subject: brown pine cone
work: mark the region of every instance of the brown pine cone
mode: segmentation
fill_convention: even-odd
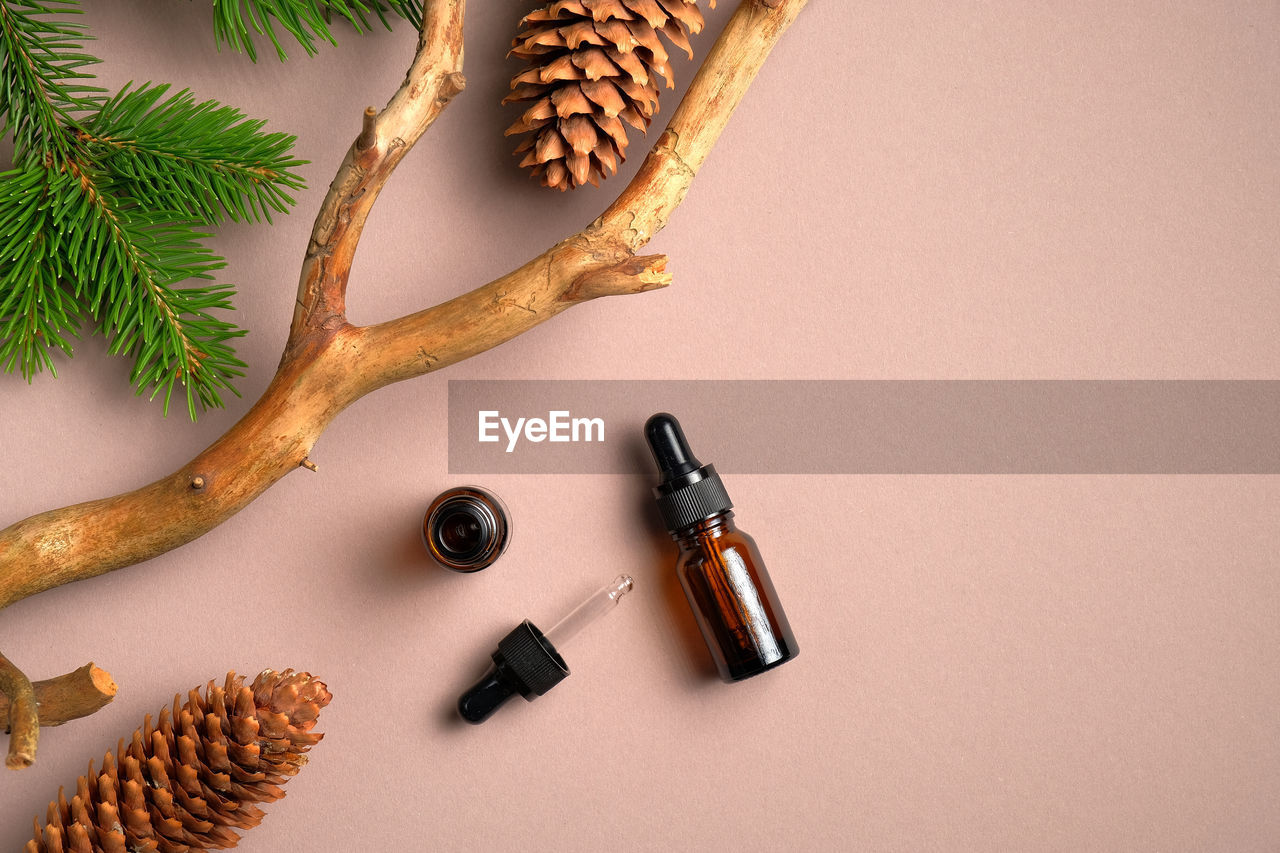
[[[505,134],[527,134],[514,152],[545,186],[566,190],[616,174],[618,163],[624,160],[628,141],[624,123],[645,132],[658,108],[658,75],[673,88],[667,53],[658,32],[693,58],[687,34],[700,32],[704,22],[696,0],[557,0],[524,16],[523,29],[514,40],[511,55],[527,60],[531,66],[512,79],[512,92],[502,102],[534,102]]]
[[[122,739],[114,755],[108,751],[98,772],[90,761],[88,773],[80,778],[70,803],[60,789],[57,801],[50,804],[44,829],[36,819],[34,840],[27,842],[25,853],[182,853],[233,848],[241,837],[232,828],[247,829],[257,825],[265,814],[255,805],[284,797],[281,785],[307,762],[305,754],[323,735],[311,732],[319,712],[332,698],[325,685],[308,674],[266,670],[248,686],[232,671],[221,688],[209,681],[203,696],[193,689],[183,705],[175,695],[172,712],[163,710],[154,726],[150,714],[127,746]]]

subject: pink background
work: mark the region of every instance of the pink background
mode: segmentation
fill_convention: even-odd
[[[491,571],[455,576],[429,565],[415,530],[426,502],[447,485],[445,383],[448,378],[1280,378],[1280,7],[1274,2],[814,2],[780,45],[655,250],[670,253],[677,283],[663,292],[587,304],[509,344],[442,373],[380,391],[338,418],[315,450],[319,474],[298,471],[203,540],[149,563],[22,601],[0,619],[0,648],[36,678],[97,661],[121,683],[119,699],[95,717],[44,733],[37,767],[0,776],[0,848],[15,849],[52,795],[175,693],[234,669],[305,667],[326,678],[336,698],[320,719],[327,739],[243,849],[1274,850],[1280,847],[1280,533],[1277,477],[733,477],[740,524],[758,538],[803,648],[797,662],[733,687],[712,680],[641,480],[618,476],[484,477],[513,511],[515,543]],[[0,376],[0,520],[132,488],[174,469],[230,425],[266,385],[282,346],[311,218],[367,104],[383,104],[403,76],[415,40],[408,30],[343,39],[311,59],[249,61],[213,50],[208,3],[87,2],[105,85],[165,79],[238,105],[297,135],[311,188],[276,226],[226,227],[215,242],[239,288],[246,397],[192,425],[131,396],[125,364],[88,339],[57,380]],[[351,319],[371,323],[434,303],[499,275],[594,217],[623,181],[564,197],[529,185],[511,162],[499,101],[514,67],[502,60],[517,4],[474,2],[467,30],[467,89],[401,167],[371,218],[351,285]],[[517,703],[480,729],[454,723],[449,710],[501,634],[523,616],[548,622],[619,571],[634,575],[638,591],[570,653],[574,676],[536,704]]]

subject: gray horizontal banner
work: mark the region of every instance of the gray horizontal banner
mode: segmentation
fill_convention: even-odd
[[[1280,474],[1280,380],[918,380],[686,380],[450,380],[449,385],[449,473],[653,473],[641,429],[649,414],[667,410],[680,419],[696,455],[726,473],[852,474]]]

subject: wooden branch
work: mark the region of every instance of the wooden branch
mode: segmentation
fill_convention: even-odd
[[[777,41],[806,4],[808,0],[743,0],[708,54],[667,127],[619,198],[594,222],[516,270],[472,292],[413,315],[352,331],[363,351],[372,354],[360,371],[371,389],[444,367],[497,345],[575,304],[569,294],[586,295],[574,285],[585,277],[605,276],[615,289],[598,288],[594,295],[652,289],[637,282],[631,289],[620,284],[616,272],[666,224]],[[655,278],[656,264],[645,272],[657,287],[671,281],[664,272]]]
[[[750,0],[741,3],[710,51],[662,135],[644,161],[638,173],[597,222],[593,229],[620,241],[631,252],[637,251],[667,224],[668,218],[685,196],[695,175],[705,162],[720,135],[776,43],[805,6],[808,0]]]
[[[466,84],[462,71],[465,0],[433,0],[425,4],[417,54],[401,86],[381,114],[366,109],[362,131],[342,162],[317,216],[301,273],[297,303],[284,358],[297,357],[297,350],[315,345],[346,325],[345,294],[354,255],[368,214],[386,182],[402,158]]]
[[[26,676],[4,656],[0,654],[0,720],[5,730],[12,733],[6,763],[8,769],[24,769],[34,762],[40,726],[56,726],[94,713],[112,701],[118,689],[109,674],[90,663],[70,673],[32,684]]]
[[[24,769],[34,762],[39,735],[39,726],[36,700],[33,686],[27,677],[4,656],[0,653],[0,692],[8,697],[10,705],[7,717],[11,734],[6,766],[10,769]]]
[[[36,682],[32,685],[41,727],[54,727],[92,714],[109,704],[115,698],[117,687],[109,673],[90,663],[74,671],[54,678]],[[9,721],[10,703],[6,696],[0,695],[0,721],[4,721],[6,730],[12,725]]]
[[[667,128],[621,195],[596,221],[515,270],[475,290],[424,311],[373,326],[357,327],[347,322],[345,301],[352,260],[370,208],[396,165],[466,83],[461,73],[464,0],[427,0],[417,53],[403,85],[380,114],[367,114],[320,208],[302,267],[295,310],[281,365],[266,391],[237,424],[180,470],[133,492],[42,513],[0,530],[0,608],[38,592],[140,562],[192,541],[228,519],[289,472],[301,467],[316,469],[309,457],[315,442],[334,417],[355,400],[380,387],[455,363],[506,341],[578,303],[604,296],[643,292],[670,283],[664,256],[635,257],[635,253],[665,226],[766,57],[808,0],[743,0],[709,54]],[[16,669],[0,685],[18,708],[23,679]],[[27,717],[15,721],[13,738],[28,738],[35,727]]]

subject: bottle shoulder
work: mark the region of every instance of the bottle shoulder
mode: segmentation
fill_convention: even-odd
[[[752,556],[759,554],[753,537],[733,524],[731,519],[720,517],[709,519],[680,532],[676,539],[682,555],[682,561],[696,558],[698,554],[721,553],[732,551],[743,551]]]

